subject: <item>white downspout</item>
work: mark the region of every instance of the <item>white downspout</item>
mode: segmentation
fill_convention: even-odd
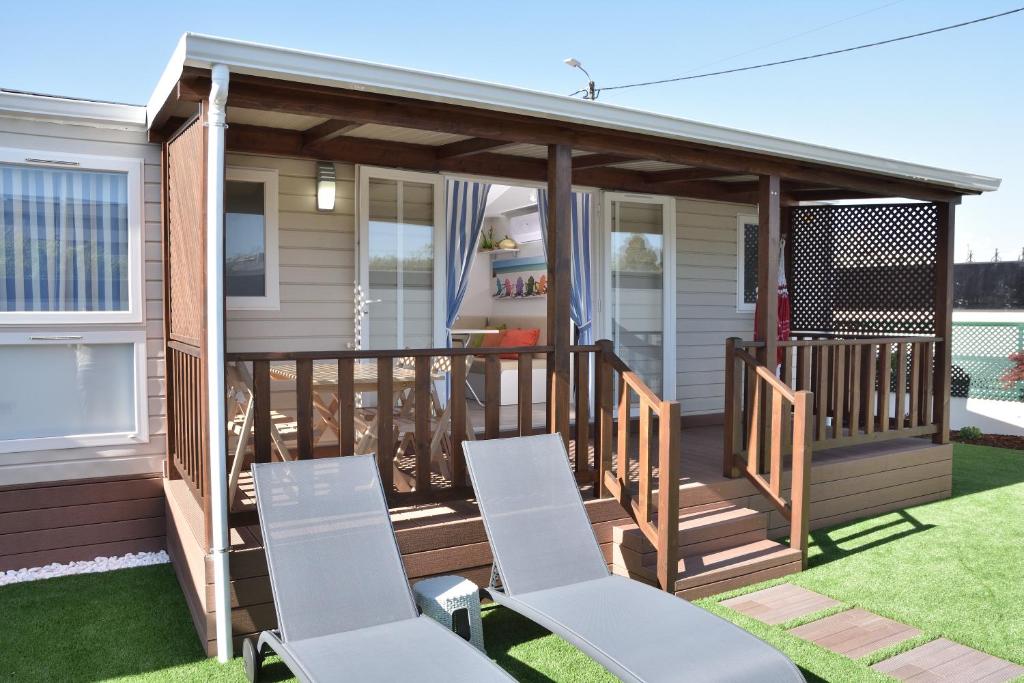
[[[207,376],[210,435],[210,492],[212,524],[212,562],[214,573],[217,656],[220,662],[226,663],[233,657],[228,562],[229,538],[228,529],[225,413],[224,270],[224,199],[226,106],[228,94],[229,70],[223,63],[212,66],[212,80],[207,117],[208,134],[207,151],[207,298]]]

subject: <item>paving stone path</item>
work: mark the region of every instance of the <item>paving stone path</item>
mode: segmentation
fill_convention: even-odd
[[[876,664],[871,668],[900,680],[927,683],[931,681],[985,683],[1000,683],[1024,675],[1024,667],[943,638],[939,638]],[[789,629],[792,634],[843,655],[856,659],[920,635],[920,630],[874,614],[864,609],[853,608]],[[828,597],[792,584],[784,583],[776,586],[722,601],[722,605],[770,625],[778,625],[828,609],[842,603]]]

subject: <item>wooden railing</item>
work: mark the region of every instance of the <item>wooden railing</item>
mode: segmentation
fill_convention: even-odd
[[[377,453],[383,484],[393,504],[426,502],[469,495],[461,443],[469,438],[488,439],[548,431],[548,418],[537,416],[532,402],[535,361],[551,353],[551,346],[507,348],[427,349],[275,353],[271,352],[229,353],[227,364],[243,364],[250,377],[253,407],[251,461],[262,462],[283,458],[282,449],[292,458],[344,456],[359,452]],[[596,479],[589,461],[591,434],[589,408],[589,357],[598,347],[573,347],[577,422],[567,439],[577,477],[584,484]],[[518,405],[504,407],[500,405],[501,356],[516,353]],[[467,362],[470,358],[483,381],[482,408],[467,400]],[[288,444],[282,448],[275,432],[278,419],[287,420]],[[442,439],[447,472],[437,473],[437,439]],[[360,365],[369,362],[377,368],[369,380]],[[392,465],[395,457],[404,453],[401,470]],[[372,421],[372,440],[364,436]],[[291,382],[280,382],[282,369]],[[359,408],[359,398],[370,407]],[[326,389],[324,373],[330,374]],[[446,385],[450,393],[442,398]]]
[[[792,389],[747,351],[738,347],[735,338],[727,341],[724,474],[729,477],[738,476],[741,472],[774,506],[790,523],[790,546],[801,551],[803,562],[806,567],[809,524],[810,480],[813,447],[811,416],[814,394],[807,389]],[[784,472],[787,458],[790,465],[790,478],[787,498],[784,489]]]
[[[169,475],[184,481],[203,508],[207,510],[209,499],[209,453],[207,425],[206,384],[204,363],[198,349],[185,344],[172,341],[167,346],[166,369],[169,401],[168,418]]]
[[[238,469],[244,473],[250,462],[344,456],[359,452],[376,453],[384,487],[393,506],[471,496],[461,445],[466,439],[488,439],[552,431],[550,409],[540,418],[532,401],[535,361],[553,352],[550,346],[535,347],[272,353],[268,352],[229,353],[227,365],[241,365],[253,408],[249,417],[236,416],[228,443],[245,459]],[[677,402],[661,400],[612,350],[611,342],[601,341],[596,344],[570,347],[572,384],[570,433],[564,435],[577,481],[598,495],[611,495],[623,505],[658,552],[658,577],[662,587],[674,588],[677,562],[679,410]],[[515,406],[500,406],[501,355],[516,354],[518,401]],[[483,374],[482,409],[466,398],[467,359]],[[235,526],[255,523],[255,512],[243,500],[234,506],[230,521]],[[442,438],[447,471],[438,472],[436,439]],[[450,394],[443,398],[433,391],[445,385]],[[369,377],[359,364],[376,369]],[[373,440],[364,438],[370,421]],[[358,397],[370,406],[360,409]]]
[[[595,347],[595,399],[596,420],[595,459],[599,476],[600,493],[613,496],[632,517],[643,534],[657,551],[656,569],[660,588],[674,592],[678,558],[680,413],[678,402],[660,399],[612,350],[612,343],[603,339]],[[636,450],[632,448],[632,428],[636,415]],[[613,473],[613,439],[617,440]],[[635,485],[631,474],[635,465]]]
[[[812,443],[816,449],[853,445],[889,439],[933,434],[937,431],[934,384],[934,357],[936,337],[873,337],[837,338],[820,335],[801,335],[791,340],[778,342],[782,358],[778,376],[792,389],[806,389],[814,392]],[[744,393],[736,381],[727,382],[727,400],[740,399],[742,414],[749,412],[748,390]],[[736,348],[749,350],[761,347],[763,343],[732,340]]]

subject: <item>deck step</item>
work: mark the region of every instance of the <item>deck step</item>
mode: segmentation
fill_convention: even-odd
[[[802,568],[802,556],[800,551],[770,540],[760,540],[721,551],[684,556],[680,559],[676,584],[676,594],[687,599],[696,599],[766,580],[800,572]]]
[[[767,514],[755,510],[726,504],[713,507],[683,512],[680,516],[678,541],[680,557],[723,550],[767,538]],[[617,526],[613,531],[613,545],[617,549],[616,560],[620,557],[626,568],[654,564],[656,556],[654,548],[635,524]]]
[[[694,600],[763,581],[800,572],[802,568],[802,559],[800,551],[770,540],[761,539],[724,550],[683,556],[679,561],[678,574],[674,594],[689,600]],[[654,566],[628,567],[617,565],[612,568],[614,573],[647,583],[656,585],[656,575]]]

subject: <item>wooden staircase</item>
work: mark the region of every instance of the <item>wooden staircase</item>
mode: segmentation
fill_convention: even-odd
[[[681,508],[678,529],[678,565],[674,588],[675,595],[691,600],[802,571],[802,551],[767,539],[768,513],[723,502]],[[658,553],[636,524],[623,524],[613,529],[612,572],[658,586],[655,568]]]
[[[599,341],[596,368],[596,457],[601,495],[616,499],[634,521],[614,527],[610,564],[615,573],[646,582],[687,599],[699,598],[801,571],[806,563],[811,447],[809,416],[813,393],[793,390],[747,352],[736,348],[731,339],[728,348],[727,383],[732,381],[736,363],[743,362],[751,415],[742,426],[737,419],[737,402],[727,402],[723,474],[728,478],[744,477],[790,524],[790,542],[788,547],[767,538],[768,513],[737,505],[725,498],[716,498],[710,486],[700,498],[690,498],[691,488],[684,485],[660,486],[664,482],[679,482],[680,424],[678,403],[659,399],[635,372],[613,353],[609,342]],[[791,466],[789,491],[782,489],[784,462],[788,456]],[[614,393],[618,393],[617,411],[612,411]],[[745,450],[733,447],[745,439]],[[637,438],[633,450],[631,434],[634,430]]]

